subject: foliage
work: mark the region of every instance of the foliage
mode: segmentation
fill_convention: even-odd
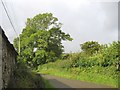
[[[62,60],[58,60],[52,63],[45,64],[39,67],[37,70],[39,72],[55,75],[56,75],[68,78],[83,80],[88,81],[100,83],[117,87],[118,85],[118,77],[120,73],[119,70],[120,72],[119,57],[120,59],[119,51],[120,49],[118,49],[120,46],[120,42],[115,41],[110,44],[100,45],[99,51],[98,51],[95,53],[87,55],[90,52],[84,51],[77,53],[63,54],[62,56]],[[92,48],[91,49],[92,51]]]
[[[103,59],[102,66],[106,66],[115,65],[116,66],[118,64],[120,56],[119,54],[120,50],[119,52],[120,42],[112,42],[114,43],[110,44],[111,45],[102,52],[103,55]]]
[[[92,55],[90,54],[97,53],[98,52],[100,48],[100,44],[98,42],[94,41],[89,41],[87,42],[86,42],[80,45],[82,50],[86,53]]]
[[[42,13],[44,14],[39,14],[32,18],[28,18],[26,23],[26,27],[23,29],[22,34],[18,37],[20,37],[21,46],[20,47],[21,51],[20,56],[21,54],[21,59],[28,65],[31,67],[36,67],[42,64],[44,64],[48,62],[52,62],[59,58],[64,50],[63,51],[63,46],[61,42],[63,40],[67,40],[71,41],[72,39],[69,34],[66,34],[60,29],[62,24],[57,21],[59,20],[50,13]],[[17,50],[18,52],[18,38],[14,39],[14,46]]]

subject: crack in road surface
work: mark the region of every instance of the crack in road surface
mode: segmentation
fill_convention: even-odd
[[[86,82],[77,80],[72,80],[59,77],[50,75],[44,75],[46,74],[42,75],[42,77],[43,77],[49,81],[54,88],[114,88],[110,86],[108,86],[96,84],[90,82]]]

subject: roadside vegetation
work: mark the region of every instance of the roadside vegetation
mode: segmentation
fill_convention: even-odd
[[[120,63],[119,59],[120,57],[119,53],[120,51],[119,46],[120,48],[120,43],[119,41],[115,41],[110,44],[105,44],[103,45],[96,41],[87,41],[82,44],[80,44],[81,50],[81,52],[75,53],[64,53],[64,46],[62,45],[62,41],[71,41],[74,39],[68,34],[64,33],[61,29],[62,24],[60,23],[56,17],[54,17],[52,13],[42,13],[44,14],[39,14],[32,18],[28,18],[26,23],[26,27],[23,29],[22,34],[18,35],[20,36],[14,39],[14,46],[18,52],[18,46],[19,37],[21,38],[20,43],[21,41],[21,48],[20,46],[21,54],[17,57],[19,58],[18,62],[22,62],[23,63],[28,67],[38,72],[48,74],[55,75],[68,78],[86,81],[102,84],[115,87],[118,87],[118,82],[120,67]]]
[[[118,42],[113,42],[112,44],[106,45],[102,45],[99,48],[99,49],[100,50],[96,52],[93,50],[92,49],[98,50],[98,49],[95,49],[95,45],[90,43],[94,43],[93,42],[89,42],[82,44],[87,47],[83,47],[86,48],[90,45],[94,46],[90,48],[91,47],[87,48],[92,50],[88,52],[87,50],[79,53],[63,54],[63,55],[62,59],[55,61],[57,62],[52,62],[42,65],[39,66],[37,70],[39,72],[46,74],[56,75],[59,76],[72,79],[76,79],[79,80],[92,82],[106,85],[116,87],[118,87],[118,79],[120,68],[118,64],[119,64],[119,59],[118,48],[120,45],[120,43]],[[87,45],[85,44],[89,44]]]
[[[8,88],[44,88],[45,86],[44,87],[44,82],[41,76],[35,72],[31,71],[31,69],[30,69],[23,63],[19,63],[18,65],[17,63],[17,68],[15,69],[13,73],[14,75],[14,77],[12,77],[12,81],[11,79],[8,86]]]

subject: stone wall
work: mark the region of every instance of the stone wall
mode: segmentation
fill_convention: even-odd
[[[2,80],[3,82],[2,77],[2,34],[1,36],[2,31],[0,29],[0,90],[1,90],[2,86]]]
[[[13,46],[9,41],[1,27],[0,28],[0,33],[1,31],[0,36],[0,75],[1,73],[0,82],[1,82],[0,85],[1,87],[0,88],[6,88],[9,82],[11,77],[13,77],[13,72],[12,74],[13,71],[16,67],[16,61],[17,53],[14,48]]]

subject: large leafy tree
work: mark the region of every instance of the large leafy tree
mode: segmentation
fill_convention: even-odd
[[[57,21],[59,20],[50,13],[42,13],[44,14],[39,14],[32,18],[28,18],[26,23],[26,27],[23,30],[21,36],[20,34],[21,41],[21,53],[20,53],[22,61],[26,62],[29,65],[35,67],[41,64],[48,63],[46,62],[54,61],[61,56],[61,55],[64,50],[63,51],[63,46],[61,42],[63,40],[67,40],[71,41],[72,39],[69,34],[64,34],[66,33],[62,32],[61,27],[62,24]],[[14,40],[14,45],[18,52],[18,38],[17,38],[15,39]]]

